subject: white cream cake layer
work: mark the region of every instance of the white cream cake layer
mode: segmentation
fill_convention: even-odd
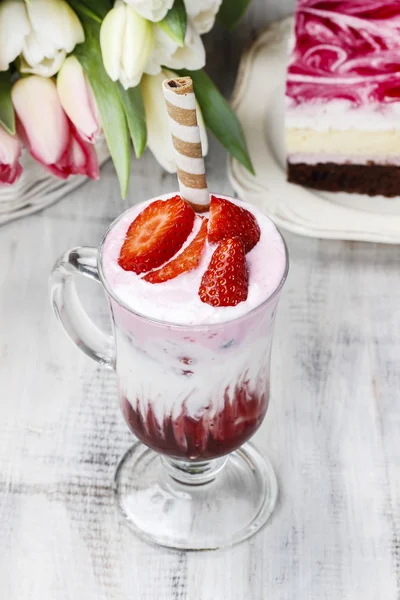
[[[296,103],[289,97],[285,95],[285,126],[289,129],[310,129],[321,132],[328,132],[332,130],[358,132],[400,132],[400,101],[389,104],[368,103],[362,106],[355,106],[347,100],[337,99],[326,102],[312,102]]]
[[[287,128],[285,133],[286,149],[289,162],[311,164],[333,162],[340,164],[348,163],[357,164],[369,164],[367,163],[400,165],[400,131],[350,131],[332,130],[324,132],[306,128]]]

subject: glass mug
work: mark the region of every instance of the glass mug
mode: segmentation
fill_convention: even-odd
[[[218,548],[242,541],[254,533],[266,522],[273,510],[277,496],[277,482],[272,466],[251,444],[246,443],[263,421],[269,403],[271,345],[277,304],[288,270],[288,257],[285,243],[285,267],[283,277],[274,293],[260,305],[241,317],[222,323],[206,325],[180,325],[158,321],[136,313],[125,305],[110,289],[103,272],[103,250],[107,234],[124,215],[120,215],[108,229],[99,248],[77,247],[62,255],[53,269],[50,280],[52,303],[56,314],[67,333],[77,346],[92,358],[116,372],[121,406],[127,424],[139,440],[122,458],[115,475],[115,491],[119,506],[129,525],[145,539],[171,548],[201,550]],[[114,334],[110,336],[100,331],[83,309],[75,289],[75,275],[88,277],[102,284],[110,305]]]

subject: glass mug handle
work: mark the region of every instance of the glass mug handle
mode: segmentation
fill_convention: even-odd
[[[78,275],[87,277],[100,283],[99,274],[97,264],[98,253],[97,249],[89,247],[76,247],[63,254],[56,263],[50,277],[50,292],[52,305],[55,313],[68,335],[83,352],[96,361],[110,368],[115,369],[115,343],[113,337],[99,329],[85,311],[78,296],[75,283]]]

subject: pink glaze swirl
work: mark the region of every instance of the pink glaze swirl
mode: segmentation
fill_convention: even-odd
[[[380,0],[299,0],[297,8],[295,31],[295,43],[289,63],[286,96],[295,104],[315,101],[326,102],[333,100],[346,100],[355,106],[380,103],[387,104],[400,101],[400,1]]]

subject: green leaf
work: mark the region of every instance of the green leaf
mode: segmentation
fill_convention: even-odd
[[[251,0],[223,0],[222,4],[218,13],[217,18],[220,23],[227,28],[230,29],[234,28],[239,20],[243,16],[249,5]]]
[[[195,71],[180,70],[178,73],[183,76],[190,76],[193,81],[196,98],[200,106],[205,123],[208,128],[212,132],[231,155],[247,168],[250,173],[255,174],[254,168],[248,151],[245,139],[239,120],[231,107],[205,72],[201,70]]]
[[[162,21],[158,22],[158,26],[173,40],[181,47],[183,47],[185,38],[187,23],[187,16],[185,6],[183,0],[175,0],[174,4]]]
[[[127,122],[134,148],[137,159],[141,156],[146,146],[147,140],[147,131],[144,104],[141,89],[139,85],[135,87],[125,90],[121,84],[119,84],[119,88]]]
[[[90,9],[82,5],[79,8],[76,12],[78,13],[78,16],[84,16],[89,18],[100,24],[102,23],[102,18]]]
[[[100,115],[102,127],[115,168],[119,179],[122,197],[126,196],[129,181],[130,163],[130,143],[128,126],[118,84],[111,81],[105,70],[103,65],[99,40],[100,27],[97,23],[87,17],[83,17],[82,22],[85,32],[85,42],[75,47],[74,54],[80,62],[88,78],[96,100]]]
[[[88,17],[100,23],[101,23],[107,12],[111,9],[113,5],[110,0],[69,0],[68,4],[69,3],[79,16],[84,18]]]
[[[4,72],[0,72],[0,122],[9,133],[13,135],[15,134],[15,117],[14,110],[11,97],[11,80],[9,70]]]

